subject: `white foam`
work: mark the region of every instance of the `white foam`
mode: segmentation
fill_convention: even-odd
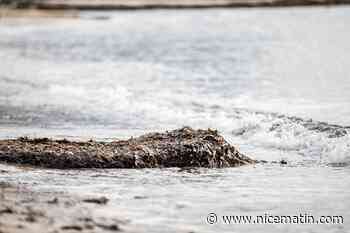
[[[345,163],[349,162],[350,156],[350,138],[349,134],[337,137],[332,136],[332,132],[327,131],[321,132],[315,129],[309,129],[303,125],[304,121],[298,122],[287,117],[283,117],[273,114],[244,111],[239,111],[239,119],[235,121],[235,125],[233,128],[233,134],[237,135],[246,141],[246,143],[262,148],[276,150],[290,153],[284,153],[283,156],[287,155],[289,160],[294,161],[299,159],[306,160],[315,160],[321,163]],[[303,157],[297,157],[297,155],[301,155]]]

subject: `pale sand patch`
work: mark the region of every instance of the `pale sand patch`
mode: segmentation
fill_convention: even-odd
[[[31,9],[13,9],[4,7],[0,7],[0,18],[77,18],[78,16],[78,11],[74,10],[51,10]]]

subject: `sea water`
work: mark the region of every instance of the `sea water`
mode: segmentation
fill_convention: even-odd
[[[169,130],[185,126],[196,128],[215,128],[231,143],[249,156],[268,163],[225,169],[187,169],[68,170],[30,169],[6,165],[0,165],[5,172],[0,174],[0,180],[23,185],[37,191],[60,192],[82,195],[103,195],[112,199],[102,215],[115,214],[128,222],[126,229],[137,232],[282,232],[349,232],[350,184],[350,54],[350,7],[319,7],[309,8],[182,10],[123,11],[111,12],[82,12],[78,18],[44,19],[0,19],[0,139],[23,136],[108,141],[136,136],[149,132]],[[237,215],[262,216],[266,214],[274,216],[308,214],[315,216],[343,216],[344,224],[226,224],[221,217],[225,215]],[[214,225],[207,222],[209,213],[215,213],[219,219]],[[279,164],[282,159],[288,164]]]

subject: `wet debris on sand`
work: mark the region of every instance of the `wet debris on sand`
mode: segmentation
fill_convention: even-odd
[[[5,214],[12,214],[16,212],[11,208],[6,206],[7,207],[5,207],[2,209],[0,209],[0,215]]]
[[[31,206],[27,206],[25,211],[22,213],[26,215],[25,220],[25,221],[30,222],[36,222],[38,218],[44,217],[44,213],[40,211],[36,210],[34,210]]]
[[[46,202],[49,204],[58,204],[59,201],[57,197],[56,197],[53,199]]]
[[[3,190],[4,197],[0,197],[0,233],[5,232],[27,233],[48,232],[55,232],[59,233],[72,232],[84,232],[88,233],[99,232],[112,232],[123,231],[129,222],[125,219],[121,219],[112,212],[105,217],[103,209],[107,206],[99,206],[100,211],[95,211],[98,206],[81,201],[82,197],[78,196],[55,194],[60,195],[59,202],[57,197],[52,198],[52,193],[40,192],[35,192],[29,203],[22,200],[28,200],[28,192],[19,192],[17,187],[5,187]],[[69,206],[63,205],[67,201],[75,203]],[[100,198],[92,197],[89,199],[104,200]],[[56,203],[57,199],[57,204],[52,205],[52,202]]]
[[[109,199],[105,197],[101,197],[99,198],[92,198],[84,199],[83,202],[89,203],[93,203],[101,205],[103,205],[108,204],[106,203],[110,200]]]
[[[121,230],[117,224],[105,224],[97,223],[96,226],[104,230],[115,231],[119,231]]]
[[[83,227],[76,225],[70,225],[68,226],[62,226],[61,229],[64,230],[69,230],[82,231],[83,229]]]
[[[141,196],[137,195],[133,197],[135,198],[133,199],[146,199],[149,197],[145,196]]]
[[[132,139],[110,142],[96,142],[92,141],[84,142],[71,142],[67,140],[53,140],[46,138],[33,139],[23,138],[0,141],[0,161],[4,162],[61,169],[78,168],[144,168],[167,167],[230,167],[253,163],[255,161],[240,153],[235,147],[231,145],[215,130],[195,130],[188,127],[187,127],[163,133],[151,133]]]
[[[282,159],[281,161],[280,159],[280,164],[285,165],[289,163],[285,160],[283,159]]]

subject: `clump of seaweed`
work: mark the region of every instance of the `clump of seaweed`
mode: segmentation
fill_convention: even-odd
[[[19,164],[26,164],[36,166],[61,169],[78,168],[144,168],[167,167],[204,167],[215,168],[239,166],[246,164],[254,163],[255,161],[240,153],[235,147],[231,145],[215,130],[195,130],[189,127],[183,128],[163,133],[151,133],[132,139],[110,142],[96,142],[92,141],[84,142],[72,142],[65,140],[53,140],[46,138],[36,139],[22,138],[11,140],[4,140],[0,141],[0,161]]]

